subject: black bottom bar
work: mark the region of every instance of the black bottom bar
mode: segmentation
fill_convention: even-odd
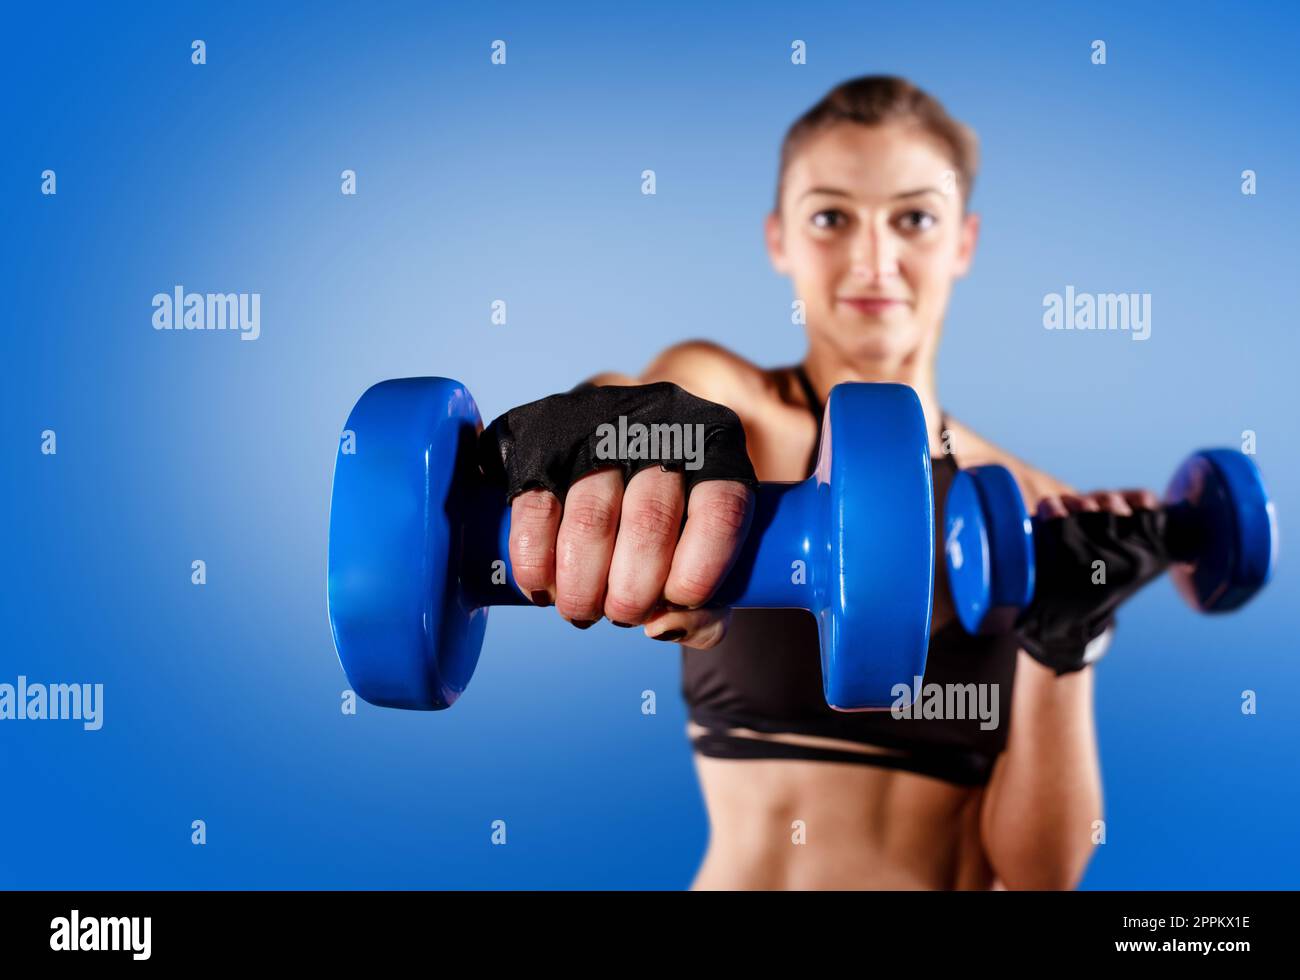
[[[0,960],[7,969],[20,963],[79,969],[311,965],[326,967],[469,966],[499,967],[503,958],[518,957],[549,969],[590,962],[610,969],[639,963],[677,971],[716,962],[736,972],[750,962],[766,976],[777,966],[772,956],[785,950],[813,959],[809,966],[840,959],[877,969],[955,963],[978,967],[1139,960],[1184,964],[1194,959],[1229,967],[1264,953],[1276,960],[1295,951],[1297,892],[836,893],[677,894],[673,893],[221,892],[5,892],[0,893]]]

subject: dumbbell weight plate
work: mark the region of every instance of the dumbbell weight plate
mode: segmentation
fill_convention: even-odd
[[[354,691],[366,701],[381,706],[429,710],[449,707],[466,687],[476,666],[486,625],[487,610],[467,604],[459,587],[462,516],[469,504],[455,488],[474,487],[479,477],[473,449],[482,422],[475,402],[463,385],[446,377],[387,380],[373,386],[358,400],[345,425],[355,444],[341,443],[335,467],[328,548],[329,616],[340,661]]]
[[[837,384],[829,395],[815,480],[826,503],[823,536],[830,587],[818,590],[810,607],[818,619],[825,696],[829,705],[842,711],[886,707],[898,700],[893,688],[925,673],[933,599],[935,522],[929,443],[923,410],[914,389],[900,384]]]
[[[1035,583],[1035,573],[1032,524],[1011,471],[999,465],[989,465],[960,470],[951,483],[944,507],[944,538],[950,590],[959,620],[969,633],[996,633],[1006,631],[1032,599]]]
[[[1226,612],[1239,608],[1270,580],[1277,553],[1276,511],[1266,492],[1259,469],[1248,455],[1229,449],[1212,449],[1195,452],[1178,468],[1166,491],[1165,501],[1168,517],[1170,546],[1178,563],[1170,570],[1179,592],[1193,607],[1206,612]]]

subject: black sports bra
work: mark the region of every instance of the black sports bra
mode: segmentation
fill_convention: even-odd
[[[683,649],[683,694],[689,709],[694,750],[702,755],[730,759],[790,759],[857,764],[906,770],[961,785],[978,786],[988,783],[996,757],[1006,746],[1018,644],[1013,633],[989,637],[967,635],[955,617],[938,629],[932,629],[925,676],[918,692],[913,678],[899,678],[913,688],[914,704],[903,718],[891,710],[845,713],[832,710],[824,701],[816,622],[808,611],[779,609],[735,609],[725,640],[710,650]],[[820,440],[822,404],[801,365],[794,370],[819,427],[806,472],[812,473]],[[958,467],[953,454],[933,458],[936,512]],[[937,521],[935,592],[948,589],[943,559],[941,521]],[[775,734],[797,737],[780,740],[762,737]]]

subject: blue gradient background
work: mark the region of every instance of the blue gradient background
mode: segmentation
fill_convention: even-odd
[[[323,587],[329,489],[338,432],[357,394],[385,376],[445,374],[467,382],[487,416],[605,369],[637,370],[669,342],[706,335],[766,365],[799,358],[803,336],[788,321],[790,286],[768,266],[760,233],[784,128],[838,80],[879,70],[909,75],[980,132],[985,157],[974,203],[985,223],[975,271],[955,292],[939,374],[945,407],[1020,456],[1081,487],[1162,485],[1187,450],[1258,432],[1259,460],[1279,506],[1285,550],[1275,584],[1238,616],[1192,617],[1164,579],[1126,606],[1115,650],[1099,668],[1097,712],[1109,827],[1084,883],[1097,889],[1297,886],[1297,587],[1285,545],[1300,514],[1296,440],[1297,8],[1291,4],[895,5],[746,3],[705,11],[669,2],[612,13],[601,4],[464,3],[359,5],[9,6],[3,32],[4,498],[1,679],[106,684],[104,730],[41,721],[0,726],[0,887],[685,887],[702,855],[708,828],[684,735],[677,651],[602,624],[580,636],[551,613],[496,610],[475,683],[452,712],[339,711],[345,681],[332,648]],[[262,338],[153,331],[150,298],[174,287],[262,293]],[[1042,296],[1065,289],[1153,293],[1153,336],[1047,333],[1040,326]],[[507,820],[510,845],[491,847],[489,824]],[[489,303],[508,301],[509,326],[490,325]],[[1092,39],[1108,41],[1109,65],[1089,64]],[[1244,168],[1259,172],[1258,197],[1239,193]],[[791,40],[808,42],[810,64],[790,65]],[[38,452],[44,428],[58,430],[58,456]],[[58,196],[39,194],[43,169],[58,171]],[[358,196],[338,193],[344,168],[358,172]],[[640,195],[642,169],[658,172],[658,196]],[[208,586],[190,585],[192,559],[208,562]],[[507,40],[509,65],[491,66],[489,45]],[[208,822],[207,847],[189,844],[193,819]],[[190,65],[192,39],[207,41],[208,65]],[[1258,691],[1259,715],[1240,713],[1245,688]],[[640,714],[644,689],[658,692],[658,715]]]

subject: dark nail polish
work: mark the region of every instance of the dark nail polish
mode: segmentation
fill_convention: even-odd
[[[531,593],[531,599],[534,604],[538,606],[549,606],[551,602],[548,592],[537,590]]]
[[[586,630],[595,624],[595,620],[571,620],[572,625],[579,629]]]
[[[635,628],[635,624],[625,623],[611,620],[612,624],[617,627],[626,629],[631,628]]]
[[[651,637],[656,640],[671,642],[677,641],[683,638],[686,634],[685,629],[673,629]]]

